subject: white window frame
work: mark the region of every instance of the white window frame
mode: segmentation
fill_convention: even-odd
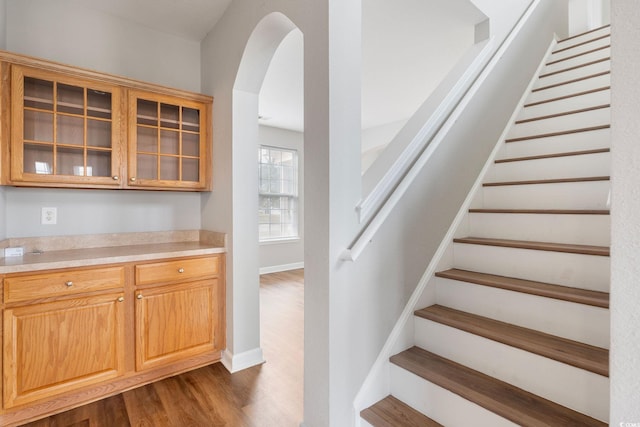
[[[299,156],[297,149],[265,145],[260,145],[258,152],[258,203],[259,243],[268,243],[288,241],[299,239],[299,224],[298,169]],[[282,157],[285,153],[291,156],[291,164],[282,163]],[[269,229],[265,234],[265,228]]]

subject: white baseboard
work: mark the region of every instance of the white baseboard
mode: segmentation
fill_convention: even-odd
[[[239,371],[261,364],[265,362],[261,348],[257,348],[235,355],[232,354],[229,350],[225,350],[223,353],[221,362],[226,369],[232,374]]]
[[[304,268],[304,262],[296,262],[298,263],[294,263],[272,266],[262,267],[258,270],[260,275],[285,271]]]

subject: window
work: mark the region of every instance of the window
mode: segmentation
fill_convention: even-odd
[[[298,237],[298,156],[296,150],[262,146],[259,149],[258,161],[259,165],[259,241],[279,240]]]

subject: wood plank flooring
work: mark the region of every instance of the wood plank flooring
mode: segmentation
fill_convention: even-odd
[[[288,272],[276,273],[261,276],[260,296],[261,318],[261,343],[266,363],[231,375],[218,363],[157,382],[93,403],[25,425],[29,427],[167,427],[298,427],[302,421],[303,395],[303,345],[304,303],[303,269]]]

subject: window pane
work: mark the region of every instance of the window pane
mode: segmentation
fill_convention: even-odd
[[[298,236],[297,222],[297,196],[296,192],[297,184],[297,152],[293,150],[262,146],[258,151],[259,173],[259,206],[258,215],[260,240],[273,240]]]

